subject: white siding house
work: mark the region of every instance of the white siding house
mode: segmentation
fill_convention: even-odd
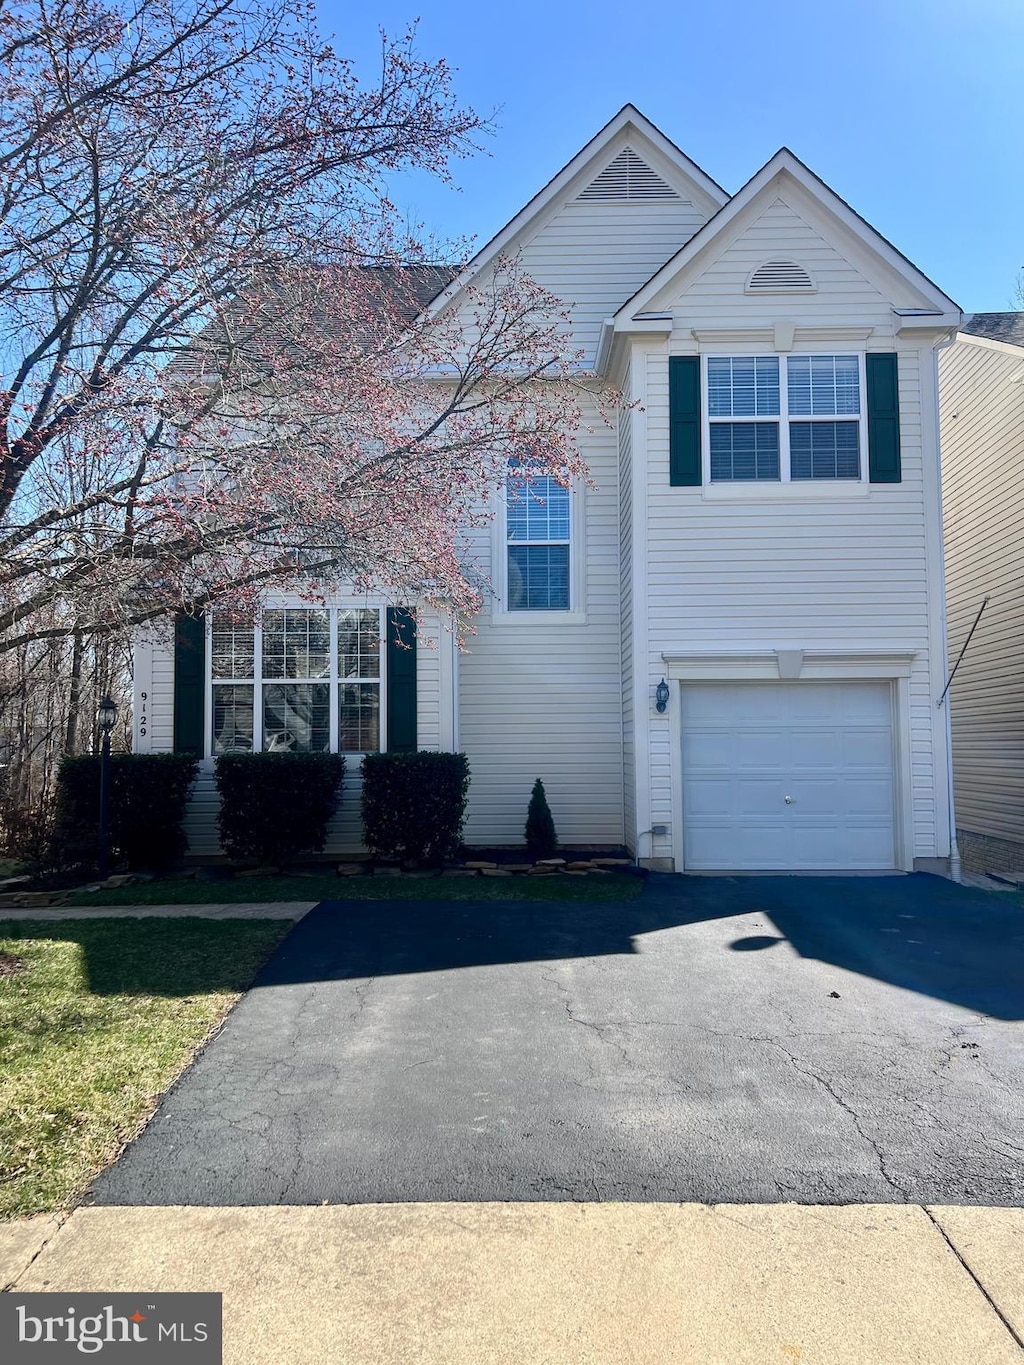
[[[950,690],[957,828],[964,866],[1004,874],[1024,874],[1024,500],[1024,312],[968,316],[955,342],[940,357],[942,456],[951,667],[968,644]],[[978,626],[966,644],[975,620]]]
[[[623,392],[617,433],[596,419],[579,436],[593,482],[566,495],[550,489],[537,516],[497,491],[493,527],[474,542],[490,591],[465,652],[456,652],[442,623],[420,620],[416,665],[417,745],[466,751],[473,775],[465,840],[479,846],[519,844],[532,781],[542,778],[564,844],[625,846],[645,864],[675,871],[943,868],[951,854],[946,712],[937,706],[946,671],[936,349],[957,329],[960,309],[785,149],[732,198],[629,105],[594,138],[431,304],[433,311],[460,307],[460,289],[485,275],[498,252],[515,251],[532,274],[573,308],[567,347],[583,350],[583,379]],[[172,747],[174,650],[167,640],[139,647],[137,689],[148,679],[155,699],[141,747]],[[207,683],[202,780],[189,826],[194,853],[216,852],[212,780],[217,680]],[[357,805],[350,788],[332,850],[358,846]],[[330,721],[331,746],[355,743],[344,719]],[[333,604],[330,629],[340,637],[352,603]],[[386,645],[381,648],[380,707],[388,715]],[[340,671],[330,681],[332,716],[345,689]]]

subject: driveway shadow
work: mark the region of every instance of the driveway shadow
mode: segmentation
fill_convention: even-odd
[[[295,928],[257,978],[255,986],[413,974],[505,963],[623,955],[637,952],[636,938],[659,930],[754,913],[766,917],[800,955],[1002,1019],[1024,1019],[1024,908],[1019,897],[966,888],[927,874],[867,877],[679,877],[653,874],[639,899],[629,903],[344,901],[323,902]],[[773,936],[738,936],[731,946],[734,951],[766,951],[780,941]]]

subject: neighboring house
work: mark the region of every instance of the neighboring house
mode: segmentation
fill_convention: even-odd
[[[627,401],[614,432],[597,420],[579,439],[594,482],[566,492],[546,480],[523,498],[513,468],[492,529],[475,539],[492,587],[466,652],[458,653],[442,622],[420,613],[416,652],[395,647],[387,602],[339,598],[326,613],[294,602],[272,606],[259,633],[180,621],[178,645],[140,643],[136,670],[138,748],[195,748],[204,760],[188,828],[194,854],[217,852],[212,756],[230,746],[340,748],[353,756],[379,746],[463,749],[472,767],[466,842],[480,846],[520,844],[532,781],[543,777],[560,837],[567,845],[627,845],[645,865],[678,870],[945,868],[951,847],[946,713],[935,705],[946,676],[936,348],[962,321],[958,307],[786,149],[731,197],[628,105],[495,237],[430,306],[458,309],[462,284],[485,276],[497,252],[518,252],[533,277],[574,305],[574,336],[595,381],[621,388]],[[338,852],[359,845],[358,784],[350,781],[330,846]]]
[[[968,315],[953,345],[941,353],[940,378],[943,492],[951,668],[960,653],[983,601],[989,599],[955,677],[950,693],[958,837],[964,866],[977,870],[1024,874],[1024,312]]]

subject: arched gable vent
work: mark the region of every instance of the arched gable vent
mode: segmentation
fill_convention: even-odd
[[[578,195],[578,200],[594,202],[645,201],[680,198],[674,189],[665,181],[630,148],[626,147],[609,164],[586,189]]]
[[[813,292],[815,287],[811,277],[807,270],[797,262],[785,260],[768,261],[756,268],[747,282],[746,291],[751,293],[758,292]]]

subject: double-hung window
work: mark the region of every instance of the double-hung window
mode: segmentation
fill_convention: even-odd
[[[864,442],[862,358],[855,354],[834,355],[709,356],[705,362],[711,482],[754,481],[861,480]]]
[[[377,609],[276,608],[265,611],[259,624],[233,620],[227,612],[214,614],[211,637],[212,752],[366,752],[381,749],[381,694],[384,640],[382,613]]]
[[[510,461],[506,488],[507,607],[509,611],[570,611],[571,499],[570,491],[549,475],[533,474],[517,461]]]

